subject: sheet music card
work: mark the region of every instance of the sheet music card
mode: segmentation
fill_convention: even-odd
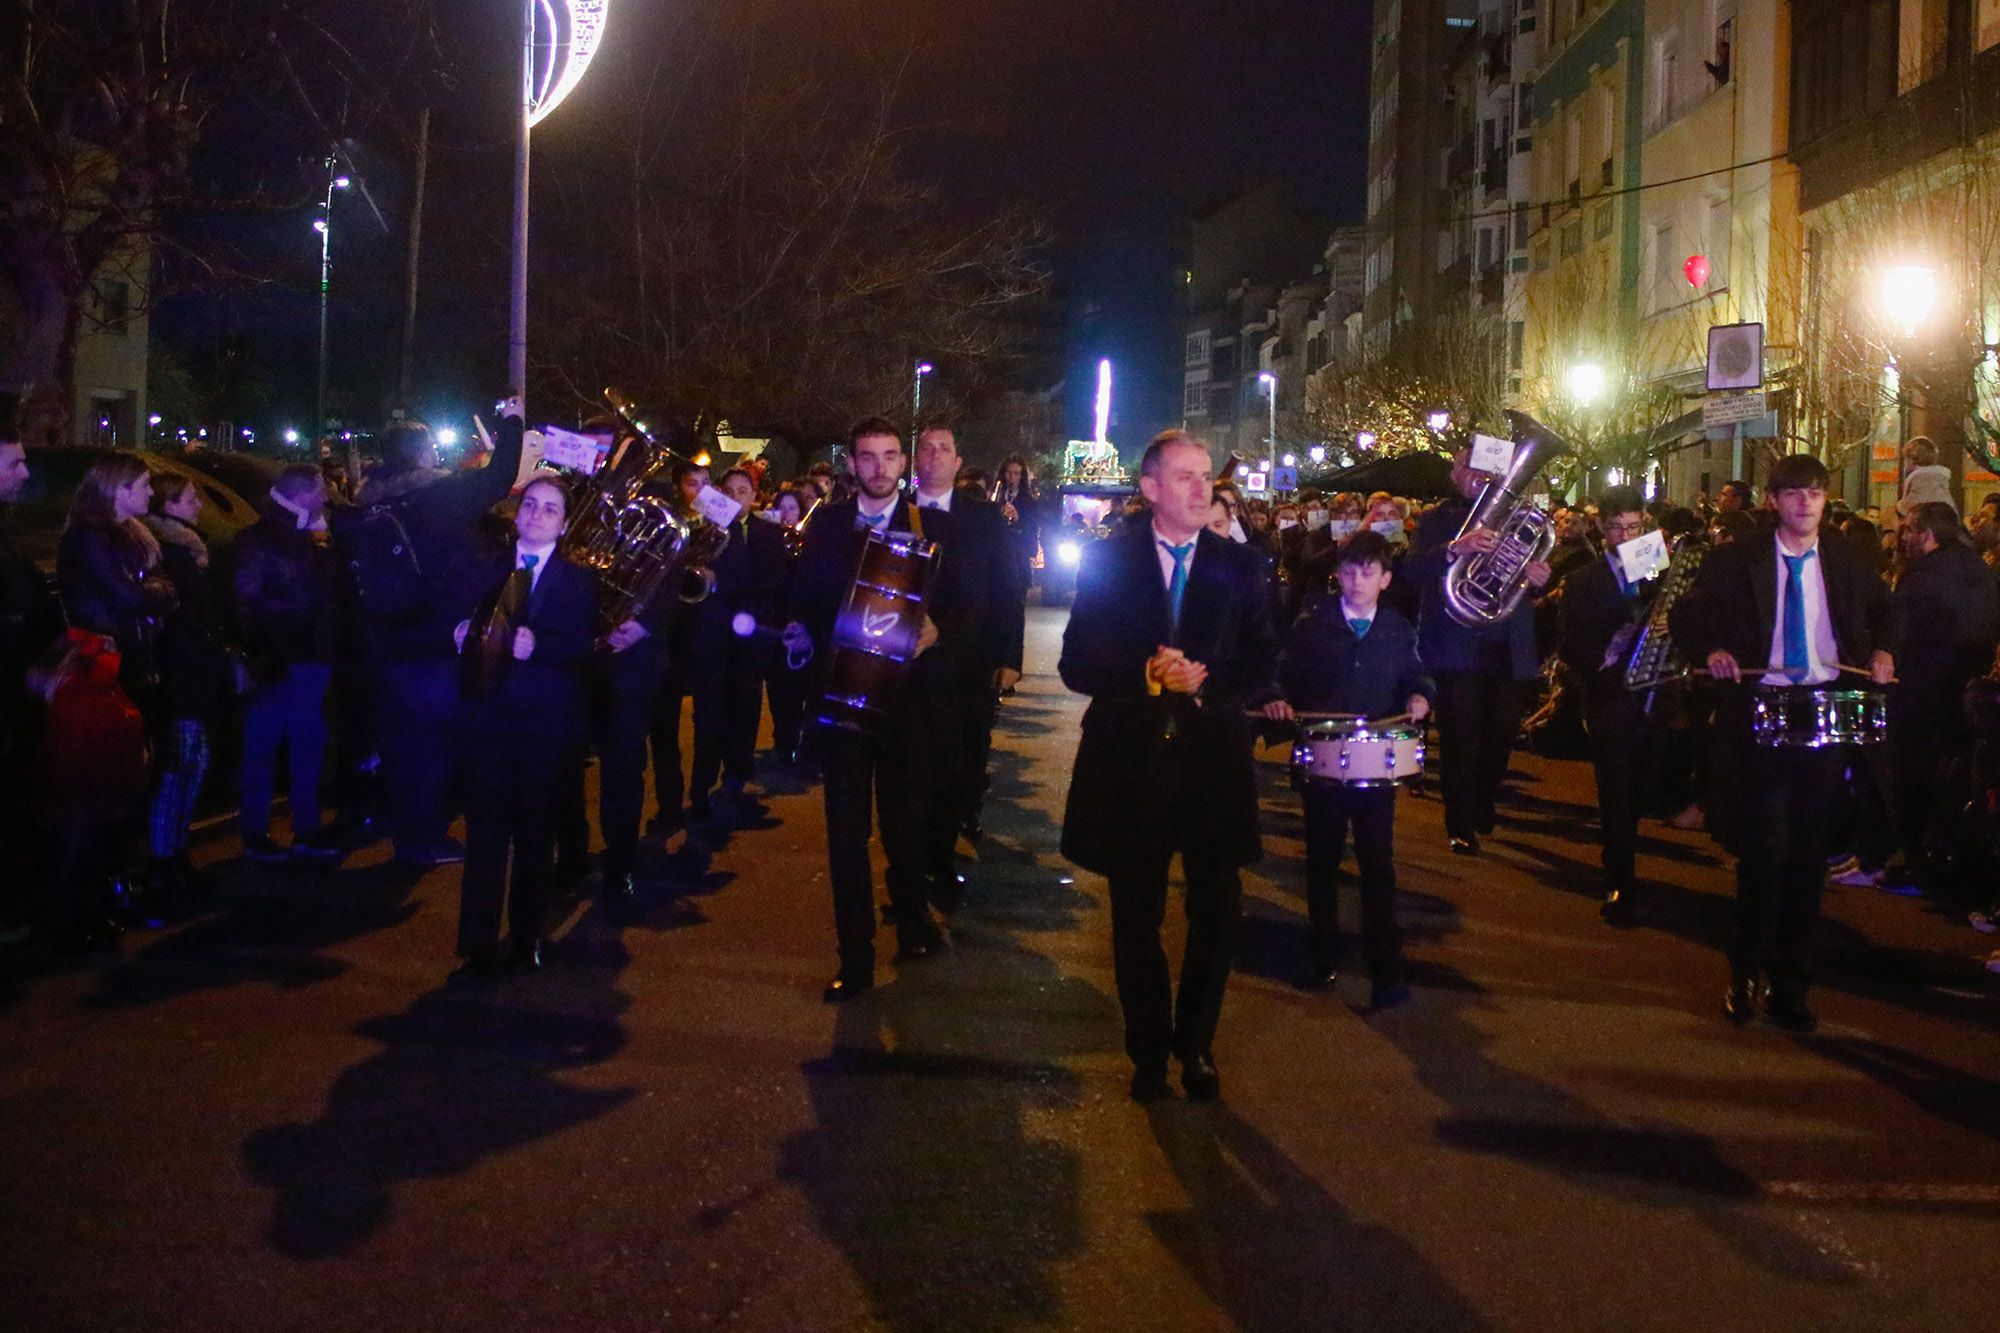
[[[1654,530],[1620,544],[1615,549],[1627,584],[1636,584],[1657,576],[1668,568],[1670,560],[1664,533]]]
[[[727,527],[733,523],[742,510],[742,506],[712,486],[703,485],[695,500],[695,508],[706,520],[718,527]]]
[[[1469,464],[1471,468],[1496,476],[1503,475],[1511,464],[1516,446],[1512,441],[1481,434],[1474,434]]]

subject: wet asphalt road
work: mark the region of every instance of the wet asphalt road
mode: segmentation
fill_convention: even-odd
[[[1052,675],[1063,613],[1034,611],[1025,687],[1002,709],[988,826],[950,954],[900,970],[885,962],[876,993],[835,1010],[818,999],[833,963],[818,792],[774,775],[764,813],[656,853],[643,910],[625,923],[586,903],[570,912],[545,971],[474,997],[448,990],[456,872],[403,875],[371,848],[338,873],[250,865],[223,839],[202,849],[221,886],[209,912],[172,930],[128,937],[120,961],[68,969],[17,951],[0,994],[0,1323],[17,1328],[693,1328],[814,1329],[1991,1328],[2000,1226],[2000,996],[1978,965],[1985,941],[1920,901],[1830,890],[1814,1038],[1721,1020],[1728,874],[1703,837],[1647,825],[1643,923],[1614,932],[1594,912],[1587,769],[1523,758],[1510,815],[1478,861],[1445,855],[1436,801],[1404,798],[1398,824],[1402,896],[1418,995],[1403,1011],[1367,1017],[1358,974],[1324,995],[1294,986],[1303,961],[1300,823],[1275,750],[1267,752],[1267,859],[1256,873],[1218,1050],[1224,1103],[1137,1108],[1126,1100],[1102,881],[1069,872],[1054,852],[1080,707]]]

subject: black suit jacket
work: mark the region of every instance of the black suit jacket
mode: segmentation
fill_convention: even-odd
[[[468,724],[475,727],[504,727],[545,739],[580,742],[587,732],[587,667],[594,649],[597,625],[597,592],[594,574],[557,553],[535,583],[522,623],[534,633],[535,648],[528,660],[508,660],[495,689],[468,701]],[[515,566],[512,545],[504,555],[486,562],[479,585],[479,598],[471,613],[476,628]]]
[[[1270,696],[1277,650],[1262,554],[1205,531],[1199,533],[1177,633],[1170,632],[1168,600],[1150,523],[1141,523],[1086,548],[1058,668],[1068,688],[1089,696],[1068,799],[1062,842],[1064,857],[1096,873],[1115,874],[1151,858],[1160,846],[1199,844],[1242,866],[1261,856],[1248,704]],[[1149,694],[1144,666],[1160,646],[1172,644],[1209,669],[1198,707],[1182,696]],[[1198,790],[1190,790],[1174,776],[1199,774]],[[1176,747],[1184,762],[1164,764],[1168,746]]]
[[[1602,666],[1606,652],[1618,632],[1645,618],[1657,589],[1657,580],[1648,580],[1638,585],[1636,596],[1628,598],[1620,592],[1617,576],[1606,559],[1600,558],[1575,568],[1562,580],[1557,635],[1557,652],[1562,661],[1585,682],[1592,702],[1603,702],[1613,697],[1608,691],[1624,692],[1622,661],[1610,670]]]
[[[1721,546],[1706,557],[1694,583],[1669,612],[1669,629],[1685,657],[1698,664],[1719,648],[1728,651],[1745,670],[1768,664],[1779,608],[1775,531],[1765,531],[1749,539]],[[1840,663],[1866,668],[1874,651],[1891,649],[1889,604],[1886,587],[1847,544],[1823,530],[1817,549]]]

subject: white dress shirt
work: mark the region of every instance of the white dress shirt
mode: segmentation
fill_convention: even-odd
[[[1814,556],[1800,564],[1806,628],[1807,671],[1802,684],[1823,684],[1838,678],[1838,655],[1822,568],[1825,553],[1819,550],[1820,542],[1816,536],[1810,549]],[[1763,684],[1784,686],[1794,683],[1784,671],[1784,609],[1789,571],[1786,549],[1782,539],[1775,541],[1776,589],[1774,622],[1768,663],[1775,669],[1762,677]]]
[[[942,494],[935,495],[919,490],[917,494],[917,502],[920,508],[935,509],[950,513],[953,488],[947,488]]]
[[[882,514],[892,514],[899,498],[893,491],[886,501],[876,502],[863,493],[857,497],[857,524],[863,527],[873,527],[867,520]],[[877,530],[887,530],[886,522]]]

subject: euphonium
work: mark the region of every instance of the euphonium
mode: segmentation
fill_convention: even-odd
[[[564,535],[564,555],[596,573],[600,590],[600,623],[608,629],[641,617],[657,598],[670,590],[684,602],[699,602],[714,589],[713,562],[728,542],[728,529],[682,517],[668,500],[652,488],[663,487],[673,459],[672,451],[634,419],[628,404],[609,391],[604,395],[630,437],[577,504]]]
[[[1463,556],[1450,564],[1443,587],[1446,610],[1455,621],[1474,628],[1499,624],[1515,612],[1527,590],[1527,565],[1547,559],[1557,541],[1552,518],[1526,499],[1526,491],[1542,470],[1556,458],[1574,453],[1570,446],[1529,415],[1509,409],[1507,415],[1517,447],[1507,471],[1486,484],[1457,535],[1461,536],[1481,526],[1495,531],[1499,540],[1492,550]]]

